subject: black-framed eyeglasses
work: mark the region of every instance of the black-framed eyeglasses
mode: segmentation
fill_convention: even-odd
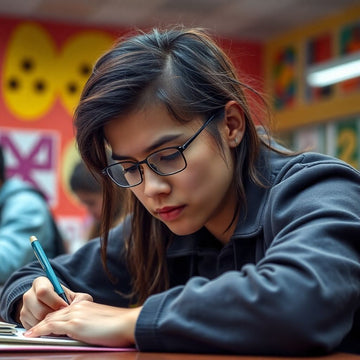
[[[147,164],[149,168],[157,174],[163,176],[169,176],[183,171],[187,166],[186,158],[183,153],[196,138],[216,116],[216,114],[214,114],[204,123],[196,133],[181,146],[167,147],[156,151],[150,154],[143,160],[138,162],[132,161],[120,161],[105,167],[102,171],[102,173],[110,177],[111,180],[117,185],[124,188],[128,188],[136,186],[142,183],[143,177],[141,167],[142,164]]]

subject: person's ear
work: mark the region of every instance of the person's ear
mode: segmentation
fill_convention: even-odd
[[[226,103],[224,110],[224,117],[225,137],[225,141],[228,143],[229,147],[234,148],[238,146],[242,140],[245,130],[245,124],[244,113],[240,105],[235,101],[231,100]]]

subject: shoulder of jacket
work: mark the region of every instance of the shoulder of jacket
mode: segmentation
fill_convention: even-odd
[[[41,191],[38,190],[33,187],[25,182],[15,179],[10,179],[5,182],[2,187],[0,193],[0,206],[4,204],[4,202],[10,198],[11,197],[22,197],[26,194],[30,194],[32,197],[35,196],[38,198],[44,199],[44,196]]]
[[[359,171],[340,159],[319,153],[309,152],[305,152],[296,155],[286,156],[282,155],[272,163],[272,175],[274,183],[278,183],[284,179],[296,175],[309,174],[309,172],[305,172],[302,170],[310,170],[313,175],[322,174],[325,172],[339,171],[352,173],[360,177]]]

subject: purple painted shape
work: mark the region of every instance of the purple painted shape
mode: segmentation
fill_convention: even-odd
[[[55,171],[54,150],[56,143],[55,138],[47,134],[40,135],[34,145],[28,153],[21,152],[19,146],[14,142],[10,133],[2,133],[0,136],[0,143],[2,146],[4,154],[9,153],[16,159],[15,164],[9,165],[6,166],[6,171],[7,177],[11,177],[15,175],[32,184],[36,188],[41,190],[41,186],[35,181],[34,173],[38,171]],[[42,156],[38,156],[40,152]]]

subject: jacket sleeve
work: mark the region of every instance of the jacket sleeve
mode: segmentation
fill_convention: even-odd
[[[358,172],[346,165],[335,161],[324,161],[315,165],[295,164],[278,175],[274,186],[270,189],[263,215],[262,224],[266,251],[264,257],[256,264],[246,264],[238,271],[229,271],[212,280],[201,277],[193,277],[185,284],[148,298],[140,314],[136,328],[136,344],[141,351],[189,352],[226,352],[246,354],[283,355],[304,355],[328,352],[337,349],[352,327],[355,313],[360,305],[360,210],[359,206],[360,192],[360,177]]]
[[[128,306],[129,300],[125,295],[129,293],[130,289],[130,280],[128,272],[122,257],[123,235],[123,223],[110,232],[108,248],[108,260],[107,262],[110,273],[114,278],[111,281],[103,267],[100,254],[100,238],[92,240],[83,246],[74,254],[62,255],[50,261],[61,283],[73,291],[88,293],[92,296],[95,302],[116,306]],[[0,317],[9,322],[15,322],[13,315],[17,302],[27,290],[31,288],[32,283],[34,279],[40,276],[46,276],[42,269],[37,261],[35,261],[14,273],[5,284],[0,297]]]
[[[37,193],[30,191],[22,191],[17,194],[12,194],[4,203],[2,207],[0,223],[0,284],[4,284],[11,274],[18,269],[34,259],[34,255],[29,240],[29,235],[36,235],[42,243],[43,247],[47,249],[52,245],[53,237],[51,221],[45,200]],[[52,244],[47,244],[48,240]]]

